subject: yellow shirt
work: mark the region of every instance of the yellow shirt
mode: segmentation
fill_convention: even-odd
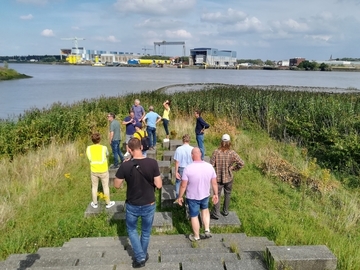
[[[132,136],[135,138],[139,139],[141,142],[141,138],[137,132],[139,132],[142,137],[142,138],[146,136],[147,136],[147,135],[146,131],[142,130],[138,130],[140,131],[135,131],[134,135]]]
[[[93,144],[95,145],[88,146],[86,152],[88,158],[90,162],[91,172],[98,173],[103,173],[108,171],[108,164],[107,157],[109,153],[107,147],[99,144]]]
[[[168,120],[169,120],[170,106],[167,111],[167,109],[164,109],[164,110],[162,118]]]

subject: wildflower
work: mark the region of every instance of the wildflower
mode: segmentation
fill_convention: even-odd
[[[64,176],[66,177],[64,178],[70,179],[71,178],[70,173],[66,173]]]

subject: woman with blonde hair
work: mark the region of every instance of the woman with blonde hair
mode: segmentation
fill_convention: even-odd
[[[168,128],[169,120],[170,108],[171,100],[167,100],[163,103],[164,109],[163,115],[162,117],[164,129],[165,129],[166,137],[164,140],[164,142],[168,142],[169,140],[169,132]]]

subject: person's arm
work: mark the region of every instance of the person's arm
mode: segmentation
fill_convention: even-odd
[[[217,180],[216,178],[212,178],[211,181],[211,183],[213,191],[213,195],[212,200],[213,204],[217,204],[218,202],[218,189]]]
[[[124,181],[124,179],[120,179],[116,177],[115,176],[114,183],[114,187],[118,189],[121,187]]]
[[[214,167],[216,167],[216,151],[214,151],[210,159],[210,164]]]
[[[181,179],[181,177],[179,173],[178,174],[179,166],[179,161],[175,160],[175,169],[176,179]]]
[[[181,206],[183,205],[183,201],[184,201],[183,197],[185,193],[188,182],[187,180],[182,180],[181,183],[179,192],[178,201],[179,205]]]
[[[163,104],[163,105],[165,109],[166,110],[167,110],[168,112],[169,108],[168,100],[166,100]]]
[[[145,111],[142,106],[142,115],[139,121],[140,122],[146,119],[144,119],[145,115]]]
[[[111,131],[109,133],[109,139],[110,143],[111,143],[113,139],[114,133],[115,132]]]
[[[155,177],[154,178],[154,185],[157,186],[155,187],[159,189],[162,188],[162,180],[160,175]]]
[[[233,158],[233,163],[231,167],[232,172],[233,171],[237,171],[241,169],[245,166],[245,163],[235,151],[233,151],[232,160]]]
[[[201,125],[202,125],[204,129],[206,129],[210,127],[210,125],[206,122],[205,121],[203,118],[200,118]]]
[[[157,118],[156,124],[160,121],[161,121],[162,118],[159,114]]]
[[[126,121],[126,117],[122,122],[122,124],[125,125],[132,123],[132,120],[129,116],[129,121]]]

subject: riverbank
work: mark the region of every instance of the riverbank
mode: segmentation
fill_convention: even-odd
[[[0,81],[5,80],[21,79],[28,78],[32,78],[32,77],[25,74],[18,73],[18,72],[12,69],[9,69],[4,67],[0,67]]]

